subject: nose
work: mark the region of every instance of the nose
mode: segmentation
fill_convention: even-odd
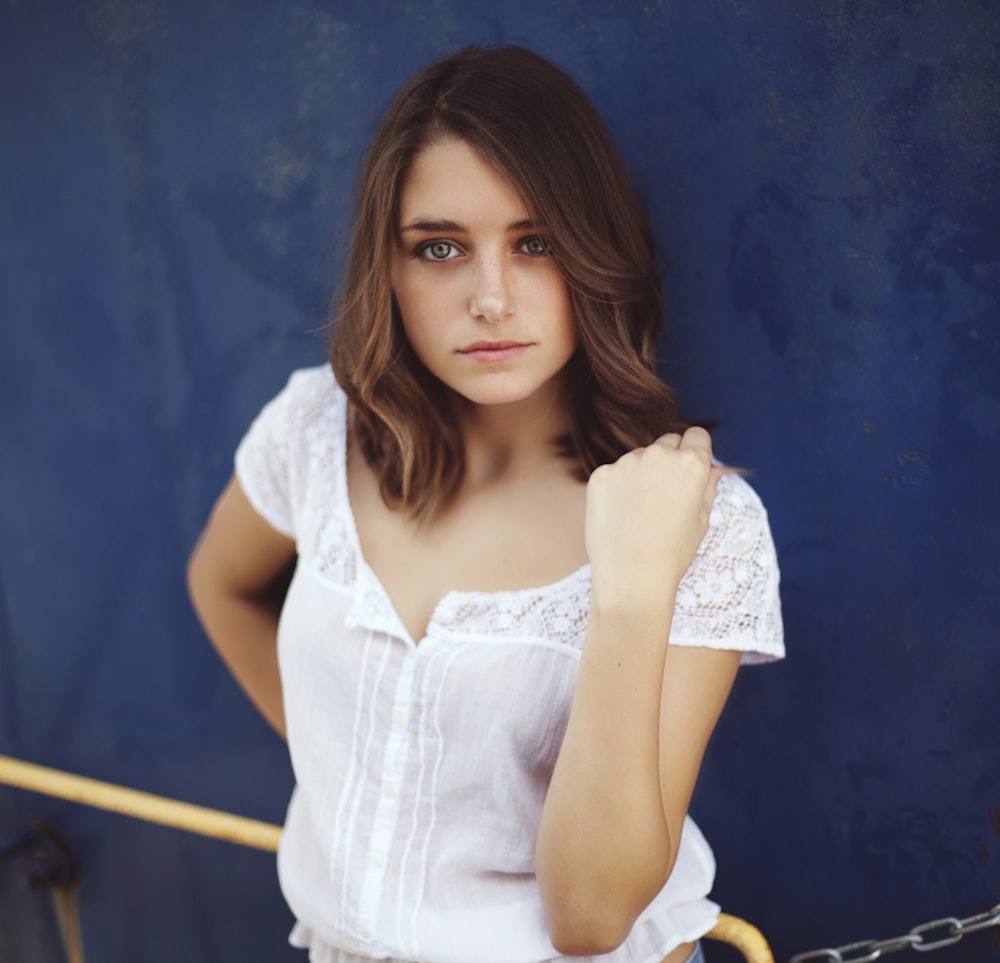
[[[510,273],[510,269],[502,255],[479,258],[473,269],[472,276],[473,285],[470,300],[470,311],[473,317],[487,323],[496,323],[510,316],[513,311],[513,296]]]

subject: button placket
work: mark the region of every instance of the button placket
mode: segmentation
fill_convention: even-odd
[[[381,782],[376,799],[372,835],[370,839],[367,866],[359,896],[360,933],[365,940],[370,939],[373,931],[373,922],[378,916],[390,848],[398,824],[398,811],[397,800],[409,747],[407,725],[414,687],[416,650],[411,650],[404,659],[395,689],[391,716],[392,724],[386,743]]]

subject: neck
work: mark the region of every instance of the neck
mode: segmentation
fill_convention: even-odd
[[[509,405],[474,405],[460,399],[456,401],[456,410],[465,445],[466,484],[476,486],[554,466],[557,462],[565,464],[565,460],[559,453],[556,441],[569,431],[571,423],[566,402],[560,393],[552,392],[549,398],[535,398]]]

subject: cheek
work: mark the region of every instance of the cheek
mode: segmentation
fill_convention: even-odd
[[[419,330],[420,323],[421,306],[425,303],[425,298],[416,287],[411,277],[404,271],[393,271],[391,278],[392,292],[396,307],[398,311],[404,333],[412,343]]]
[[[427,338],[426,335],[426,326],[422,324],[419,316],[415,314],[413,310],[406,310],[400,304],[400,315],[404,336],[419,358],[424,359]]]
[[[566,330],[566,338],[571,341],[574,347],[578,342],[578,330],[573,302],[568,290],[564,293],[563,302],[564,321]]]
[[[449,303],[449,291],[440,278],[429,277],[418,271],[402,271],[393,275],[392,286],[400,312],[407,324],[419,325],[421,317],[440,316],[442,307]]]
[[[549,316],[557,320],[559,337],[566,345],[570,351],[575,348],[578,342],[577,330],[571,293],[568,286],[560,274],[553,278],[549,279],[546,289],[546,300]]]
[[[440,316],[426,298],[415,296],[411,289],[402,291],[397,289],[395,293],[403,334],[418,359],[426,366],[430,366],[439,352],[441,329],[441,325],[434,320]]]

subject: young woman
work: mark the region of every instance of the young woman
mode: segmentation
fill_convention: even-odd
[[[603,124],[576,85],[550,63],[522,48],[471,49],[429,66],[410,81],[387,111],[364,164],[352,254],[333,332],[332,365],[298,372],[255,421],[237,451],[235,476],[221,496],[190,563],[190,591],[208,634],[250,698],[288,740],[297,783],[278,856],[282,888],[299,922],[291,939],[319,963],[383,959],[445,963],[530,963],[572,955],[635,963],[696,959],[696,940],[714,924],[712,853],[686,813],[703,755],[740,663],[783,655],[775,556],[764,509],[745,481],[713,464],[709,434],[680,420],[671,393],[654,375],[654,353],[661,308],[651,232]],[[288,594],[274,589],[298,559]]]

